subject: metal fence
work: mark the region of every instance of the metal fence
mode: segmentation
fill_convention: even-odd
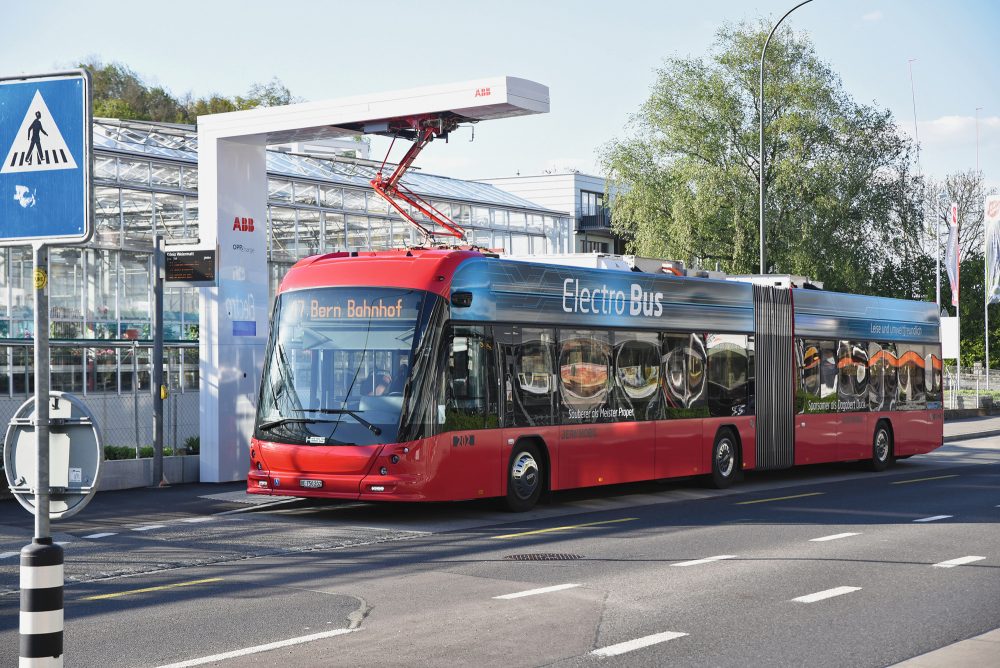
[[[151,342],[91,340],[60,341],[53,339],[50,343],[50,389],[69,392],[81,398],[94,414],[105,445],[133,448],[138,459],[143,447],[151,447],[153,442],[153,388],[151,384],[152,346]],[[185,447],[188,438],[199,436],[198,342],[173,342],[164,344],[164,381],[170,392],[164,403],[164,447],[174,450]],[[33,341],[0,339],[0,420],[7,424],[18,409],[34,392]]]
[[[944,371],[943,387],[944,391],[944,408],[949,409],[964,409],[987,408],[1000,404],[1000,371],[991,371],[988,380],[985,372],[981,369],[970,369],[963,367],[960,376],[955,366],[945,366]]]

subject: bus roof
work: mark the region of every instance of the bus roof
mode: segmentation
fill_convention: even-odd
[[[449,300],[455,292],[468,293],[472,302],[467,306],[452,305],[452,319],[474,321],[528,322],[565,327],[606,327],[749,334],[754,332],[753,288],[751,283],[602,268],[590,268],[511,259],[471,249],[415,249],[407,250],[334,253],[303,259],[287,272],[278,293],[305,288],[336,286],[380,286],[427,290]],[[939,342],[939,315],[935,304],[819,290],[794,289],[795,335],[818,338]]]

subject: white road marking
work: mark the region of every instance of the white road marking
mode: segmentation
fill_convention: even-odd
[[[55,541],[55,544],[60,546],[64,546],[69,544],[73,542],[71,541]]]
[[[986,559],[986,557],[980,556],[966,556],[933,564],[934,567],[945,568],[951,568]]]
[[[862,588],[859,587],[843,586],[791,599],[795,602],[810,603],[858,591]]]
[[[188,523],[198,523],[211,521],[215,518],[209,517],[194,517],[192,518],[188,518],[181,520]]]
[[[84,539],[98,539],[111,536],[118,535],[114,532],[105,532],[103,533],[97,533],[84,536]]]
[[[809,542],[822,542],[835,540],[853,536],[860,535],[860,533],[852,532],[847,532],[843,533],[837,534],[811,539]]]
[[[913,520],[913,522],[921,522],[919,523],[927,522],[931,522],[954,517],[950,515],[939,515]]]
[[[0,553],[0,559],[4,559],[19,555],[19,552],[3,552],[5,553]]]
[[[606,657],[615,656],[689,635],[686,633],[669,631],[624,642],[591,651],[591,655]]]
[[[153,530],[166,527],[161,524],[157,525],[153,524],[155,525],[150,525],[139,527],[132,528],[132,530],[140,532]]]
[[[492,597],[495,599],[506,600],[553,592],[560,591],[581,586],[578,584],[562,584],[553,586],[546,587],[523,591],[515,593]]]
[[[346,634],[360,629],[338,629],[266,644],[214,655],[161,666],[160,668],[186,668],[254,654],[336,636]]]
[[[671,566],[680,567],[694,566],[717,561],[734,558],[738,555],[720,555],[701,559],[671,564]]]

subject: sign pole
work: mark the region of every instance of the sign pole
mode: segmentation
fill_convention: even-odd
[[[19,622],[19,666],[63,666],[63,644],[64,612],[63,608],[64,560],[62,547],[53,543],[50,533],[49,356],[48,247],[42,242],[34,242],[33,246],[35,419],[34,426],[36,453],[35,492],[35,535],[32,543],[22,548],[20,555],[20,578],[21,588]]]
[[[34,319],[34,376],[37,453],[35,517],[35,539],[49,539],[50,528],[49,451],[49,333],[48,266],[48,247],[43,243],[35,243],[33,247]]]

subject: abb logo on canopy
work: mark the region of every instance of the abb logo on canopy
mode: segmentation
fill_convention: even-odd
[[[253,218],[241,217],[238,216],[234,218],[233,229],[235,231],[250,232],[254,232],[254,222]]]
[[[474,97],[482,97],[491,96],[491,90],[488,86],[483,88],[477,88]]]

